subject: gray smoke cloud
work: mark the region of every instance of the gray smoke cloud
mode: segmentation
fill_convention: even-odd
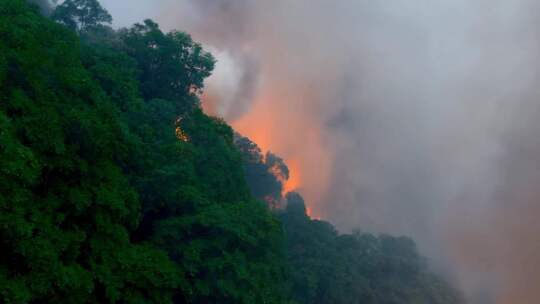
[[[294,186],[302,193],[313,212],[345,231],[359,227],[363,230],[411,235],[440,271],[456,282],[467,294],[470,302],[475,304],[540,303],[540,290],[536,286],[540,278],[540,143],[539,57],[540,49],[539,3],[532,0],[416,0],[340,0],[251,1],[245,0],[103,0],[119,25],[127,25],[148,17],[156,19],[164,28],[186,30],[211,49],[219,61],[215,74],[208,82],[205,108],[226,119],[242,132],[283,157],[291,164],[291,176],[297,175]]]

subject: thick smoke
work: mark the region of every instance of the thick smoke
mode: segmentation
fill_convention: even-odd
[[[438,267],[464,289],[472,303],[540,303],[540,289],[535,287],[540,278],[540,243],[538,217],[540,213],[540,119],[539,4],[532,0],[436,0],[341,0],[256,1],[240,0],[188,0],[130,1],[106,0],[104,4],[123,26],[146,17],[154,18],[168,29],[176,28],[188,31],[213,50],[219,60],[216,73],[209,81],[204,107],[209,111],[224,117],[240,132],[286,159],[291,170],[289,189],[298,188],[315,214],[329,220],[345,231],[353,228],[413,236]]]

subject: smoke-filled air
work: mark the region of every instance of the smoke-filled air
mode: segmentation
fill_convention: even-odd
[[[0,0],[0,303],[211,303],[540,304],[540,29],[540,1],[527,0],[80,0]]]
[[[284,158],[292,173],[288,186],[303,194],[313,215],[330,221],[343,231],[359,227],[369,231],[411,235],[417,240],[422,251],[435,260],[435,267],[457,282],[473,303],[540,303],[540,250],[537,221],[540,210],[540,143],[538,139],[540,112],[539,92],[540,50],[539,4],[535,1],[424,1],[325,1],[162,0],[148,4],[136,0],[134,12],[149,12],[166,27],[186,29],[213,51],[218,61],[214,75],[209,80],[202,104],[208,112],[223,117],[241,133],[251,138],[264,150],[271,150]],[[119,24],[126,25],[142,16],[119,11]],[[113,13],[123,1],[104,1]]]

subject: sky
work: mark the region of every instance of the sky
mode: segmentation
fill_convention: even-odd
[[[291,170],[291,179],[286,188],[301,192],[314,216],[328,220],[344,232],[358,228],[370,232],[412,236],[435,269],[457,284],[474,304],[517,304],[540,303],[540,242],[538,218],[540,211],[540,110],[539,94],[540,50],[539,2],[531,0],[288,0],[152,0],[102,0],[103,5],[113,14],[117,28],[151,17],[165,29],[187,31],[219,60],[214,75],[208,79],[202,104],[207,112],[224,118],[238,131],[252,139],[262,147],[284,157]]]

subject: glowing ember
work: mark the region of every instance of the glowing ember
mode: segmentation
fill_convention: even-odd
[[[187,142],[189,141],[189,138],[187,134],[182,129],[180,125],[182,120],[182,118],[180,117],[176,120],[175,125],[176,125],[175,132],[177,138],[182,141]]]
[[[182,141],[187,142],[189,141],[189,139],[186,133],[179,127],[177,127],[175,131],[176,135],[177,138]]]

